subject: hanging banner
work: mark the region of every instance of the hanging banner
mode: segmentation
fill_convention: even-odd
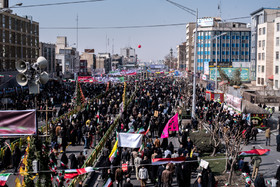
[[[78,76],[78,82],[88,82],[92,83],[95,82],[99,82],[95,79],[93,78],[95,77],[89,76]]]
[[[0,111],[0,135],[2,136],[21,135],[34,135],[37,133],[36,129],[36,111],[34,110],[8,110],[4,111]]]
[[[118,136],[118,147],[123,147],[134,148],[138,148],[141,146],[142,140],[142,136],[144,135],[140,134],[124,133],[119,133]]]

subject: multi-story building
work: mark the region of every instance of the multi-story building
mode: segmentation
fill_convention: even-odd
[[[67,45],[67,37],[63,36],[59,36],[57,37],[56,48],[56,58],[58,66],[59,67],[57,71],[58,71],[62,72],[58,74],[63,75],[65,76],[63,77],[69,77],[71,73],[72,74],[80,72],[79,71],[80,64],[79,53],[75,48]]]
[[[177,69],[181,71],[185,71],[186,69],[186,42],[182,43],[182,44],[177,46]]]
[[[273,65],[274,71],[273,69],[274,75],[274,81],[273,88],[278,90],[280,87],[279,82],[280,84],[280,74],[279,70],[280,64],[280,17],[276,17],[274,21],[274,38],[273,36],[274,41],[274,45],[273,60]]]
[[[259,25],[267,22],[271,23],[276,17],[279,17],[280,13],[280,8],[261,8],[251,13],[251,78],[252,80],[256,80],[257,70],[258,52],[257,53],[258,45],[258,39],[259,33],[258,35],[259,29],[258,31]]]
[[[47,43],[40,42],[39,45],[39,56],[44,56],[48,62],[48,64],[46,70],[48,73],[50,77],[52,77],[56,76],[56,56],[55,51],[56,47],[55,44]]]
[[[124,58],[123,59],[124,65],[129,64],[131,64],[136,65],[137,61],[137,56],[135,52],[135,49],[131,48],[132,47],[128,47],[126,48],[122,48],[121,50],[121,54]]]
[[[186,26],[186,71],[193,71],[194,69],[194,51],[193,38],[194,38],[193,36],[193,32],[195,28],[195,23],[188,23]]]
[[[22,60],[28,62],[35,62],[39,55],[39,23],[32,20],[32,17],[28,16],[23,17],[10,13],[12,11],[6,11],[8,12],[2,11],[4,12],[0,12],[0,70],[1,74],[16,74],[15,62]]]
[[[80,57],[81,60],[86,60],[87,62],[87,72],[90,74],[92,74],[96,68],[96,55],[94,53],[94,49],[85,49],[85,50]]]
[[[79,75],[84,75],[84,76],[89,74],[87,70],[87,65],[88,67],[87,62],[87,60],[80,60]]]
[[[99,53],[97,54],[96,63],[96,67],[95,72],[98,73],[109,73],[110,70],[111,72],[111,57],[110,53]]]
[[[258,24],[258,34],[257,41],[258,45],[256,47],[257,57],[256,62],[257,62],[256,83],[257,86],[264,86],[268,85],[269,77],[273,78],[273,53],[274,47],[273,43],[274,29],[274,24],[271,22],[264,22],[266,23]]]
[[[250,63],[250,39],[251,31],[246,23],[232,22],[221,22],[221,20],[216,18],[212,18],[212,22],[207,22],[206,26],[202,24],[198,27],[197,54],[197,70],[203,73],[204,69],[204,62],[218,62],[226,63],[238,61],[239,62],[246,62]],[[221,36],[216,39],[213,38],[222,34],[226,34]],[[196,31],[194,28],[194,34]],[[217,51],[215,50],[217,46]],[[209,20],[209,18],[206,19]]]

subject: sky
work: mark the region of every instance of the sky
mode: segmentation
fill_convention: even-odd
[[[186,29],[185,25],[165,27],[140,28],[110,29],[99,28],[101,27],[117,27],[134,26],[163,25],[194,22],[196,17],[164,0],[101,0],[96,2],[73,4],[51,6],[14,8],[12,12],[21,16],[26,15],[32,16],[33,20],[39,22],[40,30],[40,42],[55,43],[57,36],[67,36],[69,46],[76,47],[77,43],[80,53],[87,49],[95,49],[95,53],[101,53],[108,52],[116,54],[120,54],[120,48],[129,47],[135,48],[139,61],[146,62],[163,60],[165,56],[169,54],[171,48],[173,49],[175,57],[177,55],[176,46],[185,41]],[[280,6],[280,0],[181,0],[171,0],[186,7],[198,10],[198,17],[214,17],[219,16],[218,4],[221,3],[221,16],[223,20],[240,17],[249,16],[254,11],[262,7],[266,7],[275,8]],[[18,3],[23,3],[22,6],[52,3],[81,1],[83,0],[10,0],[10,7]],[[78,17],[78,27],[97,27],[100,29],[79,29],[77,38],[77,17]],[[251,18],[233,20],[236,21],[249,23]],[[73,28],[71,29],[59,29],[55,27]],[[141,48],[137,47],[141,44]]]

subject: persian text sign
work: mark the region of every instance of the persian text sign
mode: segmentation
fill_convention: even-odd
[[[0,135],[2,136],[21,135],[35,135],[36,133],[36,111],[34,110],[8,110],[6,111],[0,111]]]

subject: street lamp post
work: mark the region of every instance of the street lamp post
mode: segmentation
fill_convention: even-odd
[[[216,36],[211,39],[214,40],[215,38],[216,42],[216,47],[215,60],[216,58],[215,67],[215,90],[219,89],[218,88],[217,77],[218,70],[217,66],[218,60],[218,55],[217,54],[218,50],[217,45],[218,47],[218,37],[220,37],[227,34],[228,33],[223,33],[221,34]]]

